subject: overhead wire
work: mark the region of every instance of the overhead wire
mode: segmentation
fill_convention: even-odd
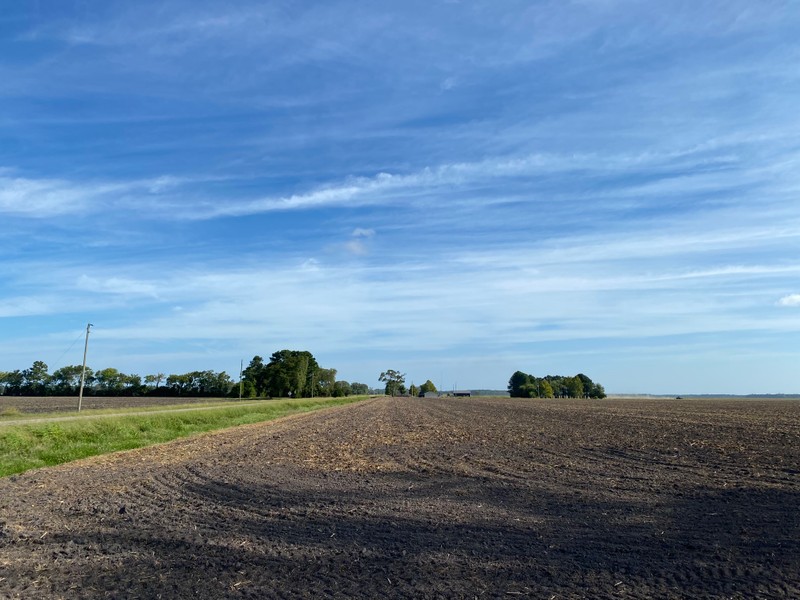
[[[75,339],[65,351],[59,356],[57,360],[49,364],[54,365],[58,364],[61,360],[84,335],[83,329]]]

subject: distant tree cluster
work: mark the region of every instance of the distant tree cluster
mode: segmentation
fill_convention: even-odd
[[[366,384],[336,380],[337,369],[321,368],[311,353],[307,351],[282,350],[272,354],[268,363],[264,363],[262,356],[255,356],[242,374],[243,397],[339,397],[353,395],[369,394],[370,390]]]
[[[420,386],[419,391],[419,395],[422,396],[429,392],[436,393],[437,389],[430,379]]]
[[[241,381],[244,397],[269,397],[344,396],[369,393],[371,389],[365,384],[336,381],[336,369],[321,369],[310,352],[283,350],[273,354],[268,364],[264,364],[262,357],[256,356],[244,372]],[[97,371],[87,367],[83,393],[88,396],[165,396],[188,397],[238,397],[240,385],[225,372],[209,370],[167,375],[161,373],[144,375],[126,374],[114,368],[107,368]],[[79,394],[82,365],[65,366],[50,374],[47,364],[36,360],[29,369],[0,372],[0,396],[68,396]]]
[[[400,372],[392,369],[390,369],[381,373],[378,380],[385,383],[385,394],[390,396],[403,395],[409,393],[405,386],[405,380],[406,374]]]
[[[587,376],[581,373],[573,377],[557,376],[549,375],[539,378],[521,371],[516,371],[509,380],[508,390],[511,397],[535,398],[605,398],[606,394],[602,385],[595,383]]]
[[[392,369],[390,369],[381,373],[378,380],[385,383],[384,394],[394,396],[398,395],[423,396],[428,392],[436,392],[437,390],[432,381],[428,380],[420,386],[412,384],[406,389],[405,382],[406,374],[400,372]]]
[[[162,373],[147,375],[143,378],[136,374],[126,374],[112,367],[96,371],[87,366],[84,387],[84,394],[90,396],[148,396],[223,397],[231,395],[235,384],[227,373],[210,370],[168,375]],[[29,369],[0,372],[0,395],[13,396],[66,396],[79,394],[82,365],[72,365],[63,367],[50,374],[47,364],[41,361],[35,361]]]

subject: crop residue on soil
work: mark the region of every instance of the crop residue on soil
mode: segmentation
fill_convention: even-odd
[[[445,399],[384,398],[28,473],[0,480],[0,598],[442,597],[625,598],[800,598],[800,401],[724,401]]]

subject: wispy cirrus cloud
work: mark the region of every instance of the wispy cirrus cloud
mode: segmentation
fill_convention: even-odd
[[[39,178],[14,176],[10,168],[0,172],[0,214],[35,219],[46,219],[70,214],[97,213],[104,211],[118,211],[122,213],[140,213],[143,217],[155,205],[159,205],[177,190],[212,180],[208,178],[190,179],[165,175],[144,179],[113,181],[83,181],[60,178]]]
[[[160,286],[155,281],[146,281],[122,277],[112,276],[100,278],[82,274],[77,281],[77,287],[82,290],[87,291],[120,295],[127,297],[134,296],[146,296],[158,299]]]
[[[199,221],[322,209],[391,206],[423,210],[427,227],[441,220],[444,226],[459,218],[454,208],[472,206],[465,218],[491,226],[494,217],[487,207],[508,202],[547,206],[547,211],[538,217],[545,222],[584,223],[606,220],[609,211],[636,216],[638,212],[657,210],[672,197],[687,196],[693,198],[661,224],[660,231],[640,235],[629,231],[622,240],[599,239],[595,247],[584,247],[581,239],[557,251],[561,261],[572,255],[577,260],[609,258],[618,246],[617,256],[661,256],[698,253],[702,249],[762,245],[795,237],[792,186],[799,186],[794,161],[784,157],[782,165],[750,164],[741,169],[741,158],[724,158],[751,141],[738,139],[662,151],[615,155],[535,153],[516,157],[498,157],[472,162],[449,163],[405,174],[380,173],[372,177],[358,177],[320,186],[304,193],[254,199],[240,197],[250,184],[234,178],[161,176],[118,182],[81,182],[62,179],[38,179],[9,176],[8,170],[0,174],[0,213],[33,219],[95,213],[127,221],[130,216],[148,220]],[[761,217],[746,217],[750,209],[737,198],[738,190],[751,190],[755,185],[770,191],[762,202]],[[345,245],[352,255],[366,254],[366,228],[360,228]],[[551,177],[566,177],[572,181],[584,180],[597,189],[552,189]],[[719,224],[711,230],[694,215],[707,203],[707,221]],[[782,224],[767,220],[770,212],[784,212]],[[708,149],[723,150],[722,158],[708,159]],[[680,219],[681,210],[692,215],[690,220]],[[496,212],[501,222],[508,219],[506,212]],[[206,187],[213,182],[216,196]],[[705,201],[698,195],[711,194]]]
[[[84,211],[109,194],[120,189],[119,185],[94,185],[80,186],[64,180],[56,179],[32,179],[17,177],[0,176],[0,213],[36,218],[56,216]]]
[[[514,197],[515,190],[526,194],[537,188],[537,178],[556,175],[567,175],[593,183],[599,176],[611,181],[588,194],[582,190],[571,195],[578,200],[591,200],[607,204],[634,198],[642,205],[667,195],[693,195],[697,204],[697,194],[714,192],[720,193],[760,184],[768,184],[778,171],[800,186],[800,182],[790,175],[795,163],[784,158],[783,166],[769,164],[767,174],[758,166],[750,166],[732,171],[730,167],[742,163],[735,155],[706,157],[704,147],[658,153],[650,151],[638,155],[556,154],[536,154],[513,157],[497,157],[479,161],[445,164],[405,174],[380,173],[374,176],[348,178],[343,182],[326,185],[305,193],[251,200],[230,198],[224,203],[208,204],[186,216],[193,219],[206,219],[328,207],[353,207],[412,201],[419,196],[428,197],[435,194],[446,201],[469,193],[478,186],[503,184],[504,195]],[[633,176],[646,174],[650,181],[643,183],[627,180],[613,181],[612,177]],[[502,198],[481,198],[482,203],[501,200]]]

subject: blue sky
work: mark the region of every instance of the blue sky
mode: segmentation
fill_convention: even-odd
[[[397,368],[418,384],[430,379],[446,388],[503,388],[515,369],[539,375],[585,373],[614,393],[800,393],[800,3],[781,1],[638,1],[618,0],[359,2],[33,1],[4,3],[0,18],[0,370],[24,369],[37,359],[55,368],[81,362],[84,324],[94,322],[88,364],[141,374],[211,369],[237,374],[240,360],[286,348],[308,350],[343,379],[376,385],[380,371]]]

